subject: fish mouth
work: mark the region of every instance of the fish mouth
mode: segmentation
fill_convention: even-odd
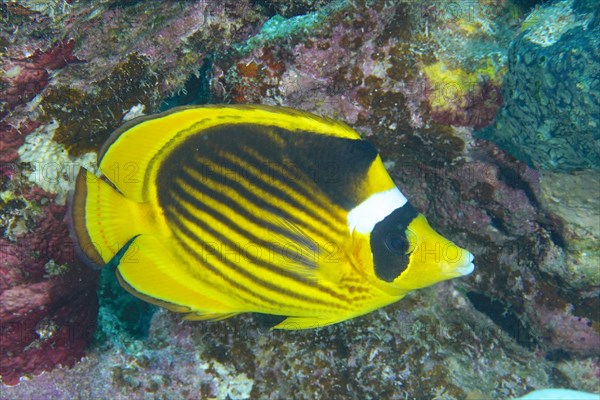
[[[469,274],[473,272],[475,267],[473,262],[474,258],[473,254],[465,250],[467,254],[468,260],[468,261],[460,266],[456,267],[453,271],[459,275],[457,276],[464,276]]]

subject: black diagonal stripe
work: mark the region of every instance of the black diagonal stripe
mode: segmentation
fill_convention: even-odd
[[[243,148],[249,148],[266,158],[261,165],[264,171],[264,162],[282,165],[286,163],[296,166],[323,195],[346,210],[350,210],[364,200],[369,169],[377,156],[377,152],[368,142],[358,139],[343,138],[301,130],[291,130],[259,124],[243,123],[226,123],[202,130],[189,136],[169,154],[164,159],[158,172],[157,181],[158,187],[168,186],[170,178],[180,172],[183,167],[192,165],[193,159],[199,155],[210,159],[222,153],[229,153],[235,155],[243,155]]]
[[[231,248],[235,248],[236,244],[222,235],[212,228],[204,221],[195,216],[182,206],[178,199],[173,198],[173,194],[177,195],[182,194],[191,201],[192,206],[205,207],[199,200],[191,196],[177,184],[170,189],[172,190],[169,195],[172,199],[170,202],[171,207],[176,208],[180,215],[206,232],[213,232],[212,236],[221,239],[221,243],[226,243]],[[266,269],[304,284],[311,287],[314,287],[323,292],[328,294],[333,297],[343,301],[348,301],[348,298],[342,294],[311,281],[289,271],[281,268],[248,254],[248,258],[253,261],[255,265],[262,266]],[[285,233],[285,237],[290,238],[294,243],[298,240],[297,233],[290,232],[277,225],[268,223],[280,231]],[[202,243],[200,239],[195,237],[190,231],[190,239],[198,243]],[[231,220],[231,223],[238,226],[232,230],[244,229]],[[305,261],[311,265],[315,264],[309,259]],[[221,222],[225,223],[224,220],[217,218]],[[285,249],[281,250],[286,254]],[[210,215],[216,215],[211,212]],[[272,245],[268,242],[267,245]]]
[[[273,179],[283,183],[299,195],[308,199],[312,198],[313,193],[304,186],[298,183],[299,180],[303,180],[306,184],[310,184],[311,182],[302,171],[291,163],[291,161],[284,161],[281,163],[272,162],[264,159],[257,155],[256,150],[248,148],[243,148],[242,153],[247,160],[254,166],[268,165],[268,175]],[[315,201],[320,203],[318,205],[324,208],[330,205],[323,202],[318,196],[313,198]],[[313,190],[319,190],[313,182],[312,183],[314,187]],[[281,172],[283,170],[289,171],[287,175]]]
[[[238,223],[234,222],[231,218],[222,213],[217,209],[208,205],[208,204],[200,201],[193,195],[188,193],[182,186],[178,185],[173,188],[175,194],[184,201],[196,209],[210,215],[239,235],[245,238],[250,242],[254,243],[264,248],[270,248],[278,254],[285,257],[289,255],[286,251],[279,243],[269,242],[257,236],[253,233],[244,228]],[[316,266],[314,259],[300,255],[296,261],[309,268],[314,269]],[[316,246],[313,244],[311,250],[317,250]]]
[[[171,221],[191,240],[201,245],[204,243],[179,220],[179,216],[189,221],[224,245],[231,249],[237,248],[237,244],[222,235],[203,221],[194,216],[180,205],[175,207],[177,208],[177,213],[170,209],[166,210],[169,215]],[[233,271],[253,281],[254,283],[270,290],[292,298],[319,305],[337,308],[338,304],[325,301],[293,292],[264,280],[239,267],[234,263],[224,257],[221,257],[222,262]],[[280,269],[248,253],[247,258],[253,261],[254,265],[312,287],[316,287],[315,283],[301,277],[288,271]],[[341,296],[336,293],[336,297]],[[322,288],[318,287],[319,291]]]
[[[250,279],[256,286],[261,285],[269,290],[282,294],[293,299],[301,300],[327,307],[341,308],[339,305],[316,300],[279,287],[263,280],[243,269],[238,268],[236,264],[227,259],[221,258],[221,262],[231,269]],[[241,285],[236,281],[223,274],[219,271],[218,275],[237,288],[269,303],[281,307],[287,307],[291,308],[309,310],[309,308],[302,306],[295,302],[291,304],[281,303],[263,296],[260,294],[246,287]],[[189,246],[181,238],[177,238],[183,248],[197,259],[202,261],[202,257],[195,250]],[[188,238],[193,237],[193,233],[188,230],[184,225],[177,225],[177,229],[181,230],[181,234]]]
[[[219,242],[227,246],[231,249],[238,248],[237,244],[210,226],[203,220],[189,212],[177,199],[172,206],[174,210],[170,209],[169,212],[172,217],[170,220],[174,220],[178,225],[182,223],[178,217],[185,219],[214,238]],[[311,281],[289,271],[281,269],[276,266],[256,257],[251,254],[247,254],[247,258],[252,261],[254,265],[274,273],[294,280],[302,283],[308,286],[314,287],[314,282]],[[190,239],[199,244],[204,242],[188,229],[187,230]],[[242,270],[236,266],[236,269]]]
[[[291,134],[284,129],[278,128],[272,128],[285,142],[284,147],[288,158],[311,178],[314,182],[333,203],[337,204],[346,210],[350,210],[364,200],[364,189],[370,167],[378,155],[377,151],[371,144],[364,140],[335,137],[335,136],[298,131]]]
[[[270,211],[274,214],[282,217],[300,226],[318,236],[323,236],[328,240],[335,243],[334,238],[329,235],[330,231],[326,229],[317,230],[317,229],[298,218],[284,209],[275,207],[275,206],[254,193],[235,180],[227,176],[219,173],[219,179],[218,184],[228,187],[239,194],[256,208]],[[197,160],[196,168],[201,171],[210,168],[210,163],[208,163],[204,160]]]
[[[199,265],[206,268],[212,273],[226,282],[241,293],[244,293],[267,304],[273,305],[277,307],[291,307],[289,305],[275,301],[251,290],[249,288],[230,278],[216,267],[209,263],[194,249],[186,243],[181,236],[182,235],[189,237],[189,233],[182,232],[174,232],[174,236],[177,242],[187,253],[195,258]],[[237,295],[244,301],[249,303],[257,307],[257,309],[262,308],[261,304],[248,299],[246,296],[242,296],[238,293]],[[184,225],[183,229],[187,229]],[[201,280],[198,276],[197,279]]]
[[[322,214],[315,213],[313,209],[309,208],[303,203],[291,196],[280,188],[268,182],[269,180],[269,172],[264,163],[254,164],[252,159],[245,157],[246,153],[240,151],[232,155],[258,170],[266,172],[262,176],[258,176],[249,169],[246,168],[227,157],[222,154],[217,158],[213,154],[210,161],[227,170],[236,172],[251,185],[263,192],[269,197],[277,199],[305,213],[325,227],[335,232],[339,228],[332,224],[331,220],[323,217]],[[308,203],[313,201],[314,195],[308,194],[304,197]],[[286,184],[285,180],[282,184]]]
[[[194,190],[230,210],[234,213],[255,225],[264,227],[269,230],[290,240],[293,241],[297,238],[293,234],[279,225],[267,220],[259,218],[256,214],[252,213],[246,208],[242,206],[231,198],[223,193],[213,189],[191,176],[185,170],[178,176],[185,184]],[[196,207],[203,202],[199,199],[195,199],[194,206]],[[164,202],[165,207],[175,200],[171,199]],[[169,189],[173,190],[173,186]],[[219,218],[216,214],[215,218]]]
[[[290,257],[287,251],[276,243],[267,242],[251,233],[229,218],[203,203],[185,191],[179,184],[172,193],[180,197],[194,208],[198,207],[212,216],[218,215],[222,218],[215,217],[221,222],[248,239],[253,242],[275,250],[280,255],[284,257]],[[279,268],[277,265],[268,263],[263,260],[248,254],[247,258],[253,261],[255,265],[262,266],[282,276],[290,278],[298,282],[317,289],[326,293],[336,298],[346,301],[347,297],[320,285],[288,270]],[[210,227],[206,222],[189,212],[181,203],[178,199],[173,199],[172,207],[176,209],[180,216],[199,227]],[[309,258],[304,257],[296,260],[298,262],[310,268],[315,268],[314,261]],[[307,240],[307,238],[298,238],[301,233],[295,232],[289,232],[287,237],[291,237],[294,244],[298,241]],[[315,243],[307,243],[306,247],[308,247],[315,251],[319,250]],[[228,246],[232,248],[237,245],[232,241],[227,239]],[[226,237],[219,234],[220,239]],[[218,232],[211,228],[212,232]]]
[[[310,230],[315,232],[315,229],[297,218],[286,210],[276,206],[270,202],[259,196],[254,193],[239,182],[226,175],[226,172],[221,169],[223,167],[223,163],[210,160],[196,158],[198,159],[195,160],[199,165],[200,170],[203,166],[210,168],[210,165],[219,165],[215,172],[218,176],[218,184],[231,188],[255,207],[265,210],[271,210],[273,214],[280,215],[287,219],[292,220],[296,223],[300,224]],[[230,169],[232,165],[230,162],[228,168],[230,171],[236,171],[235,166],[233,164],[234,170]],[[236,167],[239,171],[239,166]]]

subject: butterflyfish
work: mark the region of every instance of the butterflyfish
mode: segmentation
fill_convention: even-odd
[[[182,314],[189,320],[220,320],[243,312],[279,316],[278,329],[304,329],[324,326],[360,316],[401,299],[411,291],[473,272],[473,255],[434,231],[391,180],[376,149],[354,130],[341,122],[288,108],[257,105],[183,107],[130,121],[113,133],[98,153],[99,177],[82,168],[77,177],[71,207],[72,228],[85,257],[98,265],[113,265],[119,283],[132,294],[148,302]]]

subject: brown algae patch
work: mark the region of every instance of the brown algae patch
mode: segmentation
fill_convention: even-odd
[[[70,156],[78,156],[91,151],[95,151],[108,137],[112,131],[122,124],[123,118],[131,108],[140,104],[145,105],[147,109],[154,110],[158,103],[155,87],[158,83],[158,79],[153,73],[146,58],[137,54],[131,54],[125,62],[117,65],[108,77],[98,82],[86,92],[79,89],[65,86],[54,87],[48,90],[41,103],[41,107],[44,113],[42,119],[45,123],[53,120],[60,121],[53,138],[57,142],[64,145]]]

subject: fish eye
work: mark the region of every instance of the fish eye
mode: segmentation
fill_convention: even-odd
[[[384,240],[387,249],[395,254],[399,254],[404,255],[408,253],[409,248],[409,244],[405,235],[401,234],[400,232],[396,232],[392,231],[387,234]]]

